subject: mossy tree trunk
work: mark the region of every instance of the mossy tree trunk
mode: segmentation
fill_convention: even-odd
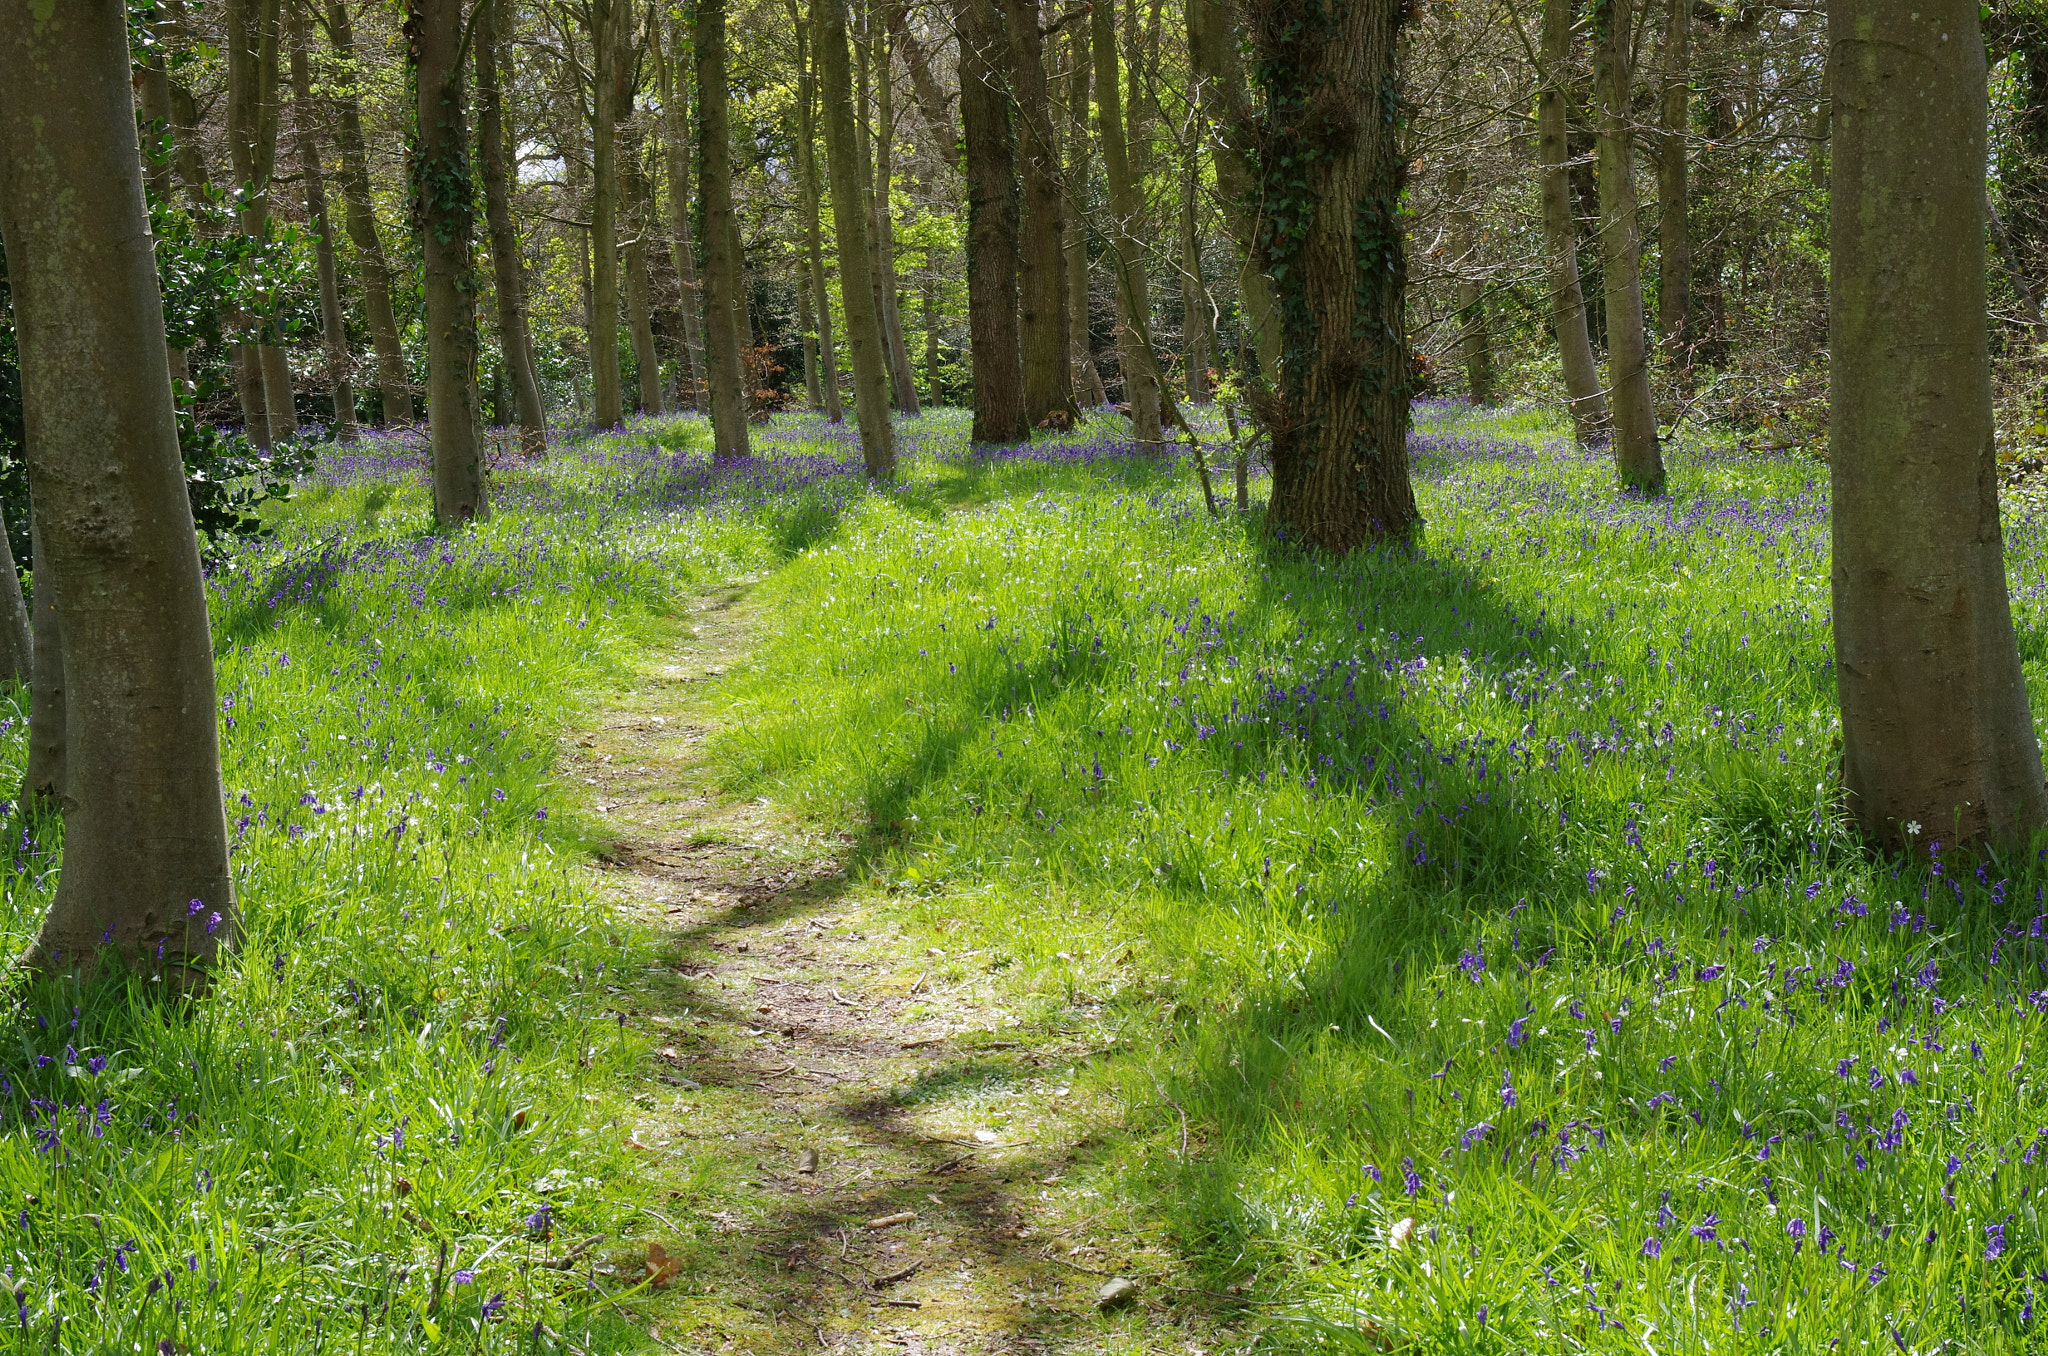
[[[1469,199],[1469,175],[1460,164],[1448,171],[1445,181],[1446,211],[1457,292],[1461,355],[1466,374],[1469,396],[1475,404],[1491,404],[1494,397],[1494,370],[1489,319],[1484,293],[1483,263],[1479,250],[1479,233]]]
[[[1607,440],[1610,430],[1610,415],[1591,345],[1585,300],[1578,263],[1578,238],[1570,184],[1569,116],[1575,0],[1543,0],[1542,29],[1543,64],[1538,106],[1539,153],[1544,247],[1549,273],[1551,321],[1559,347],[1566,392],[1579,446],[1592,447]]]
[[[423,248],[424,315],[428,354],[428,415],[435,522],[445,532],[488,515],[475,377],[479,343],[475,312],[473,181],[470,174],[466,97],[465,15],[462,0],[414,0],[411,21],[417,92],[414,177]]]
[[[1633,0],[1595,0],[1595,90],[1599,101],[1598,154],[1603,283],[1607,334],[1609,386],[1613,411],[1613,453],[1619,482],[1625,490],[1654,497],[1664,494],[1666,475],[1662,461],[1649,376],[1649,348],[1644,313],[1631,115],[1633,78],[1631,19]]]
[[[501,361],[511,383],[523,450],[530,456],[541,456],[546,450],[546,419],[536,374],[528,316],[527,289],[520,241],[510,210],[512,150],[504,115],[504,100],[501,82],[499,37],[507,0],[481,0],[485,7],[475,20],[474,35],[478,112],[479,158],[498,321]]]
[[[706,368],[715,460],[725,462],[751,455],[737,308],[741,269],[737,235],[733,219],[731,141],[726,63],[726,0],[698,0],[694,14],[694,44],[698,99],[697,137],[699,236],[705,243],[705,270],[702,291]]]
[[[856,106],[849,47],[846,0],[816,0],[813,12],[824,111],[828,170],[840,269],[841,297],[853,372],[856,415],[867,474],[875,481],[889,481],[895,475],[895,447],[888,400],[888,375],[882,323],[875,297],[868,237],[869,209],[856,136]]]
[[[959,74],[964,174],[968,209],[967,274],[973,394],[972,442],[1012,444],[1027,438],[1018,317],[1018,198],[1014,139],[1004,71],[1006,38],[994,0],[954,0],[960,49]]]

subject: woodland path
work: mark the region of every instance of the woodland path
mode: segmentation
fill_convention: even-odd
[[[754,619],[744,586],[698,598],[666,649],[565,748],[562,766],[611,840],[593,868],[618,907],[661,929],[665,964],[646,987],[615,999],[658,1048],[627,1132],[676,1212],[667,1244],[683,1270],[647,1307],[655,1350],[982,1356],[986,1353],[1217,1353],[1243,1344],[1228,1322],[1229,1297],[1175,1285],[1173,1253],[1143,1226],[1090,1149],[1116,1133],[1120,1104],[1074,1085],[1075,1071],[1114,1054],[1056,1034],[1020,1029],[995,973],[899,929],[900,901],[850,879],[860,844],[819,830],[777,804],[720,798],[703,753],[716,727],[718,678],[746,663]],[[1099,1290],[1115,1275],[1139,1281],[1125,1302],[1103,1309]]]

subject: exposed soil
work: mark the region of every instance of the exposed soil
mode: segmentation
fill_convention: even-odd
[[[700,599],[673,645],[565,754],[612,841],[597,868],[622,909],[656,921],[666,936],[672,972],[631,1015],[658,1043],[657,1067],[630,1135],[686,1218],[670,1220],[683,1269],[652,1308],[656,1346],[674,1351],[901,1353],[1208,1352],[1231,1346],[1232,1297],[1174,1285],[1173,1255],[1130,1206],[1099,1146],[1117,1134],[1122,1107],[1075,1075],[1116,1050],[1020,1021],[994,973],[969,948],[955,953],[899,926],[902,903],[850,879],[859,844],[818,830],[774,803],[720,799],[704,761],[720,677],[747,660],[750,616],[744,588]],[[1100,1292],[1116,1276],[1138,1282],[1122,1302],[1104,1307]]]

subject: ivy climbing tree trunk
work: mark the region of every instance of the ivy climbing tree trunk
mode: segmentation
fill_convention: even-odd
[[[1377,542],[1408,543],[1421,524],[1408,472],[1410,362],[1405,329],[1405,259],[1398,211],[1405,173],[1399,133],[1398,43],[1409,10],[1405,0],[1359,0],[1337,11],[1312,0],[1251,0],[1248,20],[1258,82],[1267,112],[1261,173],[1266,222],[1261,237],[1261,266],[1276,281],[1283,343],[1277,395],[1269,422],[1273,465],[1272,520],[1291,538],[1325,550],[1342,551]]]
[[[1630,113],[1633,84],[1631,30],[1632,0],[1595,0],[1595,86],[1600,102],[1598,140],[1602,257],[1610,390],[1614,413],[1612,451],[1623,489],[1655,497],[1664,493],[1666,477],[1662,462],[1649,377],[1649,348],[1645,322],[1640,267],[1641,254]]]
[[[1003,0],[1008,75],[1015,108],[1018,158],[1021,171],[1019,282],[1019,327],[1026,423],[1036,427],[1069,425],[1080,413],[1073,397],[1069,355],[1068,284],[1063,246],[1067,227],[1059,148],[1050,109],[1038,0]]]
[[[469,169],[465,68],[465,26],[462,0],[414,0],[410,22],[417,89],[415,179],[424,255],[424,296],[428,351],[428,411],[434,514],[437,526],[445,532],[488,515],[475,377],[478,349],[473,266],[473,185]]]
[[[1005,34],[994,0],[955,0],[964,172],[968,211],[967,266],[970,343],[974,401],[971,440],[978,443],[1012,444],[1030,437],[1024,402],[1018,319],[1018,205],[1014,142],[1004,78]]]
[[[66,767],[58,788],[65,819],[63,868],[55,897],[25,963],[51,972],[91,972],[110,951],[174,992],[195,990],[238,930],[224,818],[211,638],[164,351],[165,330],[140,171],[125,6],[113,0],[69,0],[38,15],[25,3],[0,7],[0,223],[10,264],[36,527],[47,547],[37,573],[37,596],[51,595],[62,614],[65,669],[73,681],[65,711]]]
[[[1147,335],[1150,304],[1141,245],[1135,231],[1142,213],[1141,189],[1132,175],[1120,88],[1119,63],[1112,5],[1105,0],[1092,8],[1091,25],[1098,130],[1102,146],[1109,201],[1109,252],[1116,281],[1121,323],[1120,362],[1133,436],[1142,449],[1162,451],[1161,378]]]
[[[1882,0],[1833,0],[1828,13],[1834,107],[1830,303],[1830,423],[1834,628],[1843,734],[1842,772],[1851,810],[1870,839],[1900,849],[1983,839],[2019,844],[2048,821],[2048,793],[2010,613],[2000,521],[1987,330],[1983,192],[1987,117],[1986,64],[1975,0],[1922,0],[1914,10]]]
[[[374,211],[367,152],[361,126],[360,95],[361,67],[357,58],[346,0],[329,0],[327,28],[329,39],[343,67],[344,90],[336,99],[336,121],[343,171],[340,183],[348,233],[356,255],[356,271],[362,292],[364,317],[370,333],[378,374],[378,392],[385,425],[412,424],[415,412],[391,296],[391,275]]]
[[[510,211],[511,157],[501,81],[499,37],[506,0],[481,0],[483,7],[473,22],[478,112],[479,161],[497,312],[501,361],[512,388],[522,447],[528,456],[540,457],[546,450],[546,418],[537,379],[528,316],[527,289],[519,237]]]
[[[888,402],[888,380],[881,321],[876,305],[867,232],[869,216],[855,135],[856,107],[848,42],[846,0],[815,0],[816,39],[826,127],[827,158],[840,269],[842,305],[854,378],[855,410],[867,474],[875,481],[890,481],[895,475],[895,446]]]
[[[737,307],[740,264],[737,232],[733,221],[731,143],[728,106],[725,0],[697,0],[694,15],[694,47],[699,107],[697,131],[700,238],[706,242],[706,265],[702,291],[708,384],[715,461],[724,462],[747,457],[750,451]]]
[[[316,131],[318,116],[313,102],[305,20],[299,0],[292,0],[289,10],[294,108],[308,221],[314,236],[322,321],[323,353],[328,366],[329,386],[335,412],[334,430],[342,443],[353,443],[357,437],[353,387],[349,373],[350,363],[332,234],[327,214],[322,165]]]
[[[1569,145],[1570,69],[1575,0],[1542,0],[1542,68],[1538,110],[1544,245],[1549,275],[1551,319],[1559,346],[1567,397],[1579,446],[1592,448],[1608,439],[1611,418],[1591,345],[1577,255],[1578,241],[1569,180]]]

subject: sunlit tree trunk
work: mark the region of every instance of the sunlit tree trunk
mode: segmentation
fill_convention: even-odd
[[[413,0],[417,97],[415,178],[424,257],[424,295],[428,353],[428,412],[435,522],[446,531],[488,515],[475,378],[478,349],[473,264],[473,184],[469,171],[463,0]]]
[[[877,122],[873,150],[873,189],[869,199],[871,207],[871,251],[876,300],[881,322],[892,393],[897,409],[914,416],[920,408],[900,313],[894,250],[892,205],[895,126],[891,58],[885,45],[873,65],[876,81]],[[860,48],[864,56],[876,46],[870,27]]]
[[[0,7],[0,221],[10,262],[36,525],[48,548],[37,572],[37,595],[49,591],[63,612],[62,642],[67,675],[64,861],[57,894],[25,961],[34,968],[84,973],[110,951],[175,992],[195,989],[237,928],[224,818],[211,638],[164,352],[162,311],[144,201],[131,91],[126,7],[111,0],[71,0],[36,15],[27,3]]]
[[[662,25],[654,24],[649,30],[662,100],[664,133],[663,145],[668,181],[668,205],[671,258],[682,294],[680,308],[683,350],[679,364],[678,388],[683,408],[698,409],[704,403],[704,342],[701,328],[699,282],[690,220],[688,98],[686,79],[678,79],[678,71],[662,47]],[[683,47],[681,20],[671,11],[669,20],[677,58]]]
[[[1987,108],[1985,57],[1973,0],[1922,0],[1914,10],[1880,0],[1834,0],[1828,16],[1834,102],[1830,306],[1830,416],[1834,629],[1843,733],[1842,772],[1851,810],[1869,838],[1906,849],[1978,839],[2018,842],[2048,822],[2048,794],[2009,608],[1999,507],[1987,333],[1983,198]]]
[[[510,210],[511,156],[501,83],[499,39],[508,0],[480,0],[484,7],[474,20],[475,65],[478,100],[479,161],[495,294],[502,365],[511,385],[524,452],[539,457],[546,450],[546,420],[535,368],[528,316],[526,280],[520,241]]]
[[[589,334],[593,395],[592,427],[600,429],[618,428],[624,417],[621,371],[618,352],[620,308],[617,215],[619,188],[617,165],[617,127],[624,91],[624,73],[621,69],[621,32],[631,24],[630,0],[590,0],[592,63],[592,169],[590,191],[590,241],[593,258]]]
[[[299,0],[292,0],[290,7],[291,51],[290,55],[302,180],[309,224],[314,237],[321,306],[323,349],[328,367],[329,387],[335,411],[335,432],[343,443],[353,443],[357,436],[350,366],[333,240],[327,215],[322,166],[316,130],[320,118],[313,102],[305,20]]]
[[[1092,68],[1087,27],[1076,25],[1069,29],[1067,102],[1065,110],[1068,130],[1067,215],[1069,226],[1064,242],[1067,288],[1068,349],[1072,387],[1078,402],[1099,408],[1109,403],[1095,359],[1090,331],[1091,291],[1085,211],[1089,204],[1092,145],[1088,130]]]
[[[1574,0],[1543,0],[1542,37],[1543,67],[1538,106],[1544,245],[1548,263],[1552,324],[1558,341],[1567,396],[1579,445],[1585,448],[1604,442],[1610,434],[1610,416],[1591,345],[1577,256],[1578,241],[1569,180],[1569,100]]]
[[[867,474],[877,482],[894,479],[895,446],[888,402],[888,381],[881,321],[875,301],[867,230],[869,214],[856,140],[856,107],[848,42],[846,0],[815,0],[816,40],[824,110],[827,159],[840,270],[842,304],[853,371],[856,413]]]
[[[1630,107],[1633,86],[1630,30],[1631,0],[1595,0],[1595,85],[1600,104],[1598,141],[1603,283],[1607,332],[1609,383],[1614,419],[1612,450],[1622,488],[1652,496],[1664,493],[1665,480],[1649,377],[1649,345],[1644,321]]]
[[[694,13],[694,44],[699,107],[697,131],[700,237],[707,245],[702,292],[707,376],[715,460],[723,462],[751,455],[737,308],[741,266],[732,202],[731,136],[728,109],[725,0],[697,0]]]
[[[1445,193],[1450,242],[1459,305],[1460,347],[1470,397],[1475,404],[1488,405],[1493,401],[1494,372],[1489,321],[1484,300],[1478,231],[1468,198],[1468,173],[1462,165],[1455,166],[1446,174]]]
[[[343,170],[340,185],[345,207],[346,226],[356,255],[356,272],[362,289],[364,317],[371,336],[378,373],[379,398],[385,425],[410,424],[415,412],[391,296],[391,276],[374,211],[366,148],[361,128],[360,93],[361,68],[357,59],[346,0],[329,0],[327,31],[349,84],[336,101],[336,120]]]
[[[964,173],[968,208],[967,273],[973,396],[972,442],[1010,444],[1027,438],[1018,323],[1018,207],[1015,151],[1007,91],[1002,77],[1007,39],[994,0],[953,0],[960,47],[959,75]]]
[[[797,166],[805,242],[805,264],[815,311],[822,407],[831,423],[843,422],[832,310],[827,284],[821,224],[822,198],[816,160],[816,96],[815,59],[809,41],[809,27],[797,8],[798,0],[789,0],[792,23],[796,34],[799,75]]]
[[[1659,324],[1662,342],[1675,369],[1690,367],[1690,325],[1691,232],[1688,178],[1688,140],[1690,109],[1690,29],[1695,0],[1668,0],[1665,40],[1659,159]]]
[[[1067,226],[1059,144],[1051,117],[1038,0],[1003,0],[1008,77],[1016,114],[1017,157],[1021,173],[1019,257],[1020,342],[1026,422],[1034,426],[1069,424],[1077,415],[1070,371],[1067,274],[1063,245]]]
[[[1143,212],[1140,191],[1131,170],[1119,76],[1119,63],[1112,7],[1107,1],[1094,6],[1091,21],[1098,133],[1102,144],[1109,203],[1109,250],[1116,281],[1120,315],[1120,364],[1134,438],[1143,449],[1162,449],[1160,376],[1151,347],[1142,337],[1149,324],[1149,299],[1142,247],[1135,233]]]
[[[1224,227],[1240,254],[1239,289],[1246,324],[1260,368],[1269,381],[1277,371],[1281,350],[1280,326],[1273,284],[1257,265],[1256,171],[1253,159],[1253,119],[1247,101],[1247,84],[1229,5],[1223,0],[1189,0],[1187,24],[1190,61],[1197,84],[1197,101],[1213,150],[1216,189]]]

